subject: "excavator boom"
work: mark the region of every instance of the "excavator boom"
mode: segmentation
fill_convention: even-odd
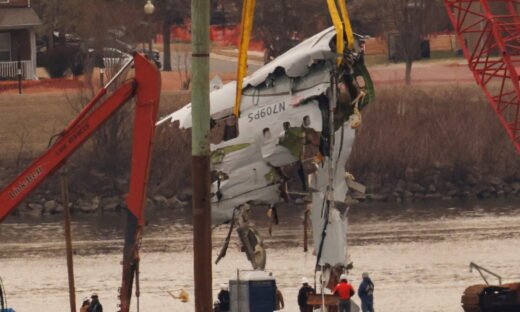
[[[107,93],[107,88],[115,79],[131,62],[127,63],[113,79],[92,99],[72,122],[64,129],[55,143],[41,156],[37,159],[0,193],[0,222],[40,184],[51,174],[58,169],[71,154],[78,148],[105,122],[121,107],[135,95],[136,99],[129,194],[126,200],[128,208],[123,255],[122,285],[120,289],[120,312],[129,312],[134,276],[138,277],[139,251],[139,245],[144,223],[143,214],[152,145],[159,104],[161,80],[157,68],[142,55],[135,53],[133,60],[135,67],[135,77],[126,81],[104,100],[100,102]]]
[[[140,54],[135,54],[134,58],[136,77],[125,82],[114,92],[107,97],[102,103],[97,104],[107,92],[107,88],[102,88],[94,98],[71,124],[66,127],[54,144],[28,167],[13,181],[4,189],[0,193],[0,222],[40,184],[51,174],[59,168],[61,164],[97,130],[105,122],[124,104],[137,93],[136,110],[134,124],[134,134],[132,167],[129,196],[127,200],[130,211],[137,217],[139,224],[143,224],[142,210],[145,194],[151,148],[159,102],[160,86],[160,76],[156,68]]]

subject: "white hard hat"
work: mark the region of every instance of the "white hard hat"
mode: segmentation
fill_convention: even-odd
[[[224,283],[220,285],[221,290],[228,290],[228,285]]]
[[[304,276],[301,280],[301,283],[304,284],[308,284],[309,282],[307,278],[305,277]]]
[[[347,275],[345,274],[341,274],[340,279],[340,281],[345,280],[346,282],[347,278]]]
[[[92,292],[91,298],[94,297],[98,297],[98,294],[94,292],[93,294]]]

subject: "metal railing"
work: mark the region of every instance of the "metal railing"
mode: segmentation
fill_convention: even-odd
[[[18,79],[18,61],[2,61],[0,64],[0,79]],[[32,61],[21,61],[22,79],[33,79],[34,75],[34,69],[32,65]]]
[[[483,271],[497,278],[499,282],[499,285],[502,285],[502,277],[499,275],[487,269],[472,262],[470,264],[470,272],[472,272],[472,269],[476,269],[487,285],[490,285],[486,278],[482,272]]]

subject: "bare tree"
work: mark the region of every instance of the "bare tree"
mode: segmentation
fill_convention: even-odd
[[[25,124],[21,124],[17,130],[15,134],[18,140],[18,145],[15,157],[15,172],[19,172],[19,171],[21,167],[23,159],[24,161],[24,156],[25,148],[27,143],[29,132],[27,127]]]
[[[435,2],[431,0],[381,0],[380,2],[385,10],[386,16],[386,22],[390,29],[394,29],[397,33],[397,48],[403,57],[406,65],[405,74],[406,84],[411,84],[411,74],[413,62],[420,56],[421,48],[421,43],[427,31],[428,17],[430,10]]]
[[[156,9],[153,17],[156,22],[162,25],[164,59],[163,64],[163,71],[172,71],[170,40],[170,26],[184,23],[184,19],[190,16],[191,8],[189,1],[177,0],[155,0],[154,2]]]
[[[383,13],[381,9],[380,0],[352,0],[347,2],[352,27],[355,32],[365,35],[376,36],[380,35],[384,31],[383,18]]]
[[[191,46],[187,44],[179,44],[174,47],[174,61],[173,66],[174,70],[178,73],[181,84],[181,89],[188,90],[190,86],[191,82],[191,74],[190,76],[191,68],[190,56],[191,50]]]

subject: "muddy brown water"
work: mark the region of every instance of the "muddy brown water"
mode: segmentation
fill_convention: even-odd
[[[418,311],[460,312],[460,296],[465,287],[482,282],[478,274],[469,272],[469,262],[473,261],[502,275],[505,282],[520,281],[520,200],[503,200],[488,202],[450,202],[401,205],[374,204],[352,208],[349,213],[349,242],[354,268],[350,273],[350,280],[357,288],[362,271],[369,272],[376,286],[375,302],[377,311],[397,312]],[[51,307],[55,310],[68,311],[68,289],[61,215],[36,219],[9,217],[0,227],[0,274],[7,292],[8,305],[18,311],[45,312]],[[190,214],[184,211],[164,211],[149,214],[142,247],[140,311],[193,311],[193,277]],[[101,216],[73,215],[73,231],[77,302],[94,291],[98,293],[106,311],[116,311],[117,292],[120,282],[123,227],[122,214],[108,214]],[[285,297],[287,312],[297,312],[296,295],[301,277],[305,276],[312,280],[315,261],[312,246],[307,254],[303,252],[302,209],[297,207],[285,207],[279,210],[281,224],[273,228],[273,237],[268,237],[264,209],[258,209],[254,214],[268,250],[267,270],[272,272]],[[213,268],[215,297],[221,283],[236,276],[237,269],[251,269],[244,254],[239,251],[237,238],[234,234],[228,256]],[[213,234],[213,254],[215,258],[228,229],[226,225],[215,230]],[[177,293],[184,288],[191,296],[187,304],[174,299],[167,292]],[[135,299],[132,303],[132,311],[137,311]]]

